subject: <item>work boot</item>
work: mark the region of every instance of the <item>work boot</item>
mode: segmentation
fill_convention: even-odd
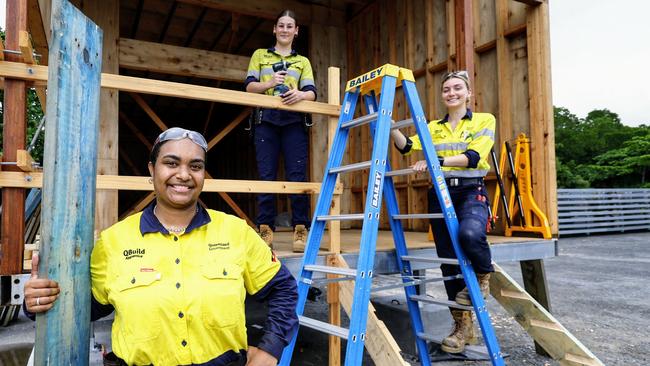
[[[273,243],[273,231],[270,226],[264,224],[259,226],[259,233],[260,237],[264,240],[269,247],[273,248],[272,241]]]
[[[295,225],[294,231],[293,252],[304,252],[308,231],[304,225]]]
[[[477,278],[479,285],[480,290],[483,296],[484,300],[487,299],[489,292],[489,285],[490,273],[485,273],[483,274],[477,274]],[[461,305],[471,306],[472,304],[467,287],[466,287],[458,293],[455,298],[455,302]]]
[[[477,340],[472,319],[472,315],[470,311],[453,309],[451,313],[454,320],[454,327],[450,335],[443,339],[441,346],[442,350],[448,353],[460,353],[464,351],[465,345],[472,344],[476,344]]]

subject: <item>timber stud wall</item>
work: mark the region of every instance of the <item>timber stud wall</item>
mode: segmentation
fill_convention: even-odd
[[[504,140],[512,140],[521,132],[530,136],[533,171],[533,189],[536,200],[548,217],[553,233],[557,233],[557,208],[554,140],[550,80],[548,1],[478,0],[378,0],[348,22],[348,68],[350,77],[363,73],[371,67],[387,63],[391,63],[413,69],[421,99],[429,120],[443,118],[445,111],[440,95],[440,79],[448,70],[473,69],[473,110],[493,113],[498,120],[495,147],[497,155]],[[401,212],[413,213],[427,212],[428,179],[423,175],[394,178]],[[348,203],[350,212],[362,211],[367,172],[344,178],[345,188],[343,199],[344,212]],[[352,150],[346,158],[350,162],[369,160],[371,149],[368,128],[362,130],[356,129],[350,133]],[[423,158],[419,153],[404,158],[392,147],[389,153],[394,169],[404,168]],[[395,120],[409,118],[404,96],[398,93],[393,114]],[[423,231],[427,229],[428,222],[421,220],[410,220],[404,224],[407,229]],[[384,214],[381,228],[389,228]]]

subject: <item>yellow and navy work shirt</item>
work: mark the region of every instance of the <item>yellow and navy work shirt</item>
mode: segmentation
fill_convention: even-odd
[[[444,119],[431,121],[428,126],[437,155],[443,157],[465,154],[469,161],[468,167],[442,167],[445,178],[469,178],[484,177],[488,172],[490,168],[488,157],[493,146],[495,137],[495,129],[496,121],[494,115],[487,113],[473,113],[469,110],[453,131],[446,115]],[[412,150],[422,150],[422,146],[418,135],[407,138],[407,146],[400,151],[407,154]]]
[[[283,56],[276,52],[274,47],[266,49],[259,49],[254,52],[250,61],[244,87],[245,89],[249,82],[266,82],[272,79],[274,73],[272,65],[283,60],[291,63],[287,71],[284,84],[292,89],[297,89],[303,91],[313,91],[316,95],[316,90],[312,68],[309,60],[305,56],[298,55],[294,49],[289,56]],[[303,121],[302,113],[281,110],[269,109],[263,109],[262,120],[269,123],[282,126]],[[264,93],[268,95],[273,95],[274,88],[270,88]]]
[[[260,347],[278,358],[297,327],[295,280],[255,231],[239,218],[197,206],[197,213],[184,233],[177,235],[169,233],[155,217],[152,204],[142,212],[131,216],[102,232],[91,256],[91,275],[94,313],[97,308],[112,306],[115,310],[115,318],[112,329],[112,350],[129,365],[184,365],[199,364],[224,365],[237,359],[242,351],[248,349],[245,323],[244,302],[246,293],[269,299],[269,315]]]

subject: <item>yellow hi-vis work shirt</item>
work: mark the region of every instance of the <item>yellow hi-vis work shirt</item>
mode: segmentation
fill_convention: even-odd
[[[204,363],[230,351],[238,353],[248,348],[245,323],[244,302],[246,292],[254,294],[264,287],[280,270],[280,262],[276,260],[269,248],[253,229],[240,219],[217,211],[201,209],[207,223],[193,228],[187,233],[176,235],[143,228],[147,220],[141,220],[142,213],[135,214],[103,231],[92,253],[91,260],[92,295],[100,304],[112,304],[115,309],[115,318],[112,329],[112,350],[129,365],[183,365]]]
[[[494,115],[487,113],[473,113],[469,110],[465,117],[461,120],[453,132],[446,116],[444,119],[431,121],[428,126],[437,155],[443,157],[453,156],[461,154],[469,150],[473,150],[479,154],[480,159],[476,168],[456,167],[442,167],[445,178],[468,178],[483,177],[489,172],[490,166],[488,161],[488,157],[493,146],[495,137],[495,129],[496,121]],[[418,135],[409,137],[412,142],[411,150],[422,150],[422,146]]]
[[[269,49],[257,49],[253,54],[250,60],[247,74],[247,78],[251,77],[261,82],[266,82],[273,78],[274,72],[271,65],[283,60],[291,63],[286,73],[284,84],[291,89],[303,90],[307,86],[315,87],[313,72],[309,61],[306,57],[299,55],[294,51],[288,56],[282,56],[274,51],[273,47]],[[268,95],[273,95],[274,88],[270,88],[264,92]]]

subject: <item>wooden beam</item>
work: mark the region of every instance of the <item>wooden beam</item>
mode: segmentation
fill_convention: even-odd
[[[378,366],[394,366],[398,365],[407,366],[410,365],[402,359],[401,350],[384,323],[376,316],[374,306],[369,301],[368,306],[368,316],[366,330],[366,336],[365,347],[374,362]],[[340,290],[339,299],[349,317],[354,299],[354,284],[349,281],[340,282]],[[342,256],[339,254],[334,256],[336,259],[336,266],[346,268],[350,268]]]
[[[224,53],[143,41],[124,38],[119,39],[119,63],[122,68],[177,75],[197,77],[216,80],[231,81],[243,83],[246,77],[250,57],[236,55]]]
[[[149,192],[149,193],[129,209],[125,212],[127,213],[122,216],[122,219],[129,216],[134,213],[142,211],[149,203],[155,199],[155,193],[153,192]]]
[[[327,296],[329,307],[329,323],[337,326],[341,326],[341,304],[339,300],[339,287],[338,283],[335,282],[328,284]],[[327,86],[328,98],[328,103],[334,105],[340,105],[340,69],[335,67],[328,67],[328,82]],[[339,337],[333,336],[329,336],[329,366],[339,366],[341,361],[341,341]],[[329,221],[330,240],[328,250],[336,254],[340,253],[340,220]],[[328,117],[327,152],[327,157],[333,148],[333,141],[337,131],[338,125],[338,119],[334,117]],[[330,215],[340,215],[341,195],[335,195],[332,201],[332,205],[330,209]],[[330,256],[328,258],[328,265],[335,265],[337,259]],[[341,181],[339,175],[337,182]]]
[[[309,25],[310,23],[327,24],[331,25],[344,26],[346,17],[345,12],[334,9],[328,9],[330,16],[326,17],[313,17],[310,5],[297,0],[267,0],[263,1],[251,0],[177,0],[181,3],[189,4],[251,16],[274,20],[284,9],[292,9],[296,14],[299,25]]]
[[[293,105],[284,105],[280,97],[223,89],[141,78],[131,77],[107,73],[103,73],[101,85],[105,88],[123,91],[199,100],[250,106],[259,106],[265,108],[286,110],[299,112],[320,114],[339,117],[341,107],[319,102],[302,101]],[[47,81],[47,66],[31,65],[15,62],[0,61],[0,76],[33,81]]]
[[[42,245],[40,249],[38,275],[58,282],[62,289],[55,306],[45,313],[37,314],[34,359],[34,364],[41,365],[49,364],[64,365],[76,364],[89,358],[90,320],[90,256],[94,243],[95,187],[99,133],[100,101],[100,80],[102,60],[102,30],[66,0],[55,0],[52,5],[52,25],[51,61],[48,111],[46,122],[44,164],[46,179],[43,186],[42,213]]]
[[[213,138],[209,141],[208,146],[208,150],[210,150],[229,133],[250,115],[251,111],[250,108],[244,108],[236,118],[234,119],[223,129]]]
[[[34,169],[34,161],[30,154],[25,150],[18,150],[17,153],[17,167],[23,171],[28,172],[33,171]]]
[[[21,51],[23,60],[25,63],[32,64],[37,64],[36,60],[34,57],[34,50],[32,47],[32,43],[30,35],[27,31],[21,31],[19,37],[19,47]],[[45,87],[41,86],[39,87],[35,87],[35,91],[40,102],[42,111],[45,111],[46,101],[46,96]]]
[[[472,0],[454,0],[455,34],[456,68],[460,70],[467,70],[471,80],[474,80],[474,41]]]
[[[545,274],[544,263],[542,259],[537,260],[520,261],[520,266],[525,290],[529,294],[548,311],[551,312],[550,294],[547,283]],[[548,357],[550,357],[538,343],[535,343],[536,353]]]
[[[128,93],[153,121],[157,125],[162,132],[168,129],[167,125],[166,125],[144,100],[141,96],[135,93]]]
[[[305,194],[319,194],[321,185],[321,182],[299,182],[277,181],[234,180],[214,179],[206,179],[205,182],[203,192],[255,193]],[[149,177],[120,176],[116,175],[98,175],[97,180],[97,190],[125,190],[150,191],[154,188],[149,181]],[[39,172],[32,172],[28,173],[20,172],[10,172],[4,171],[0,173],[0,188],[42,188],[43,173]],[[342,193],[342,188],[340,184],[335,187],[334,193],[338,194]]]
[[[24,235],[25,224],[24,215],[25,193],[24,189],[9,188],[2,190],[2,196],[3,208],[1,222],[0,271],[0,275],[22,274]],[[5,78],[3,108],[4,106],[3,141],[3,162],[17,162],[17,150],[25,150],[26,132],[26,90],[24,81]],[[6,45],[7,49],[15,50],[19,48],[19,32],[27,30],[27,0],[22,0],[6,1]],[[7,54],[5,58],[10,61],[20,61],[20,55]],[[5,170],[18,170],[18,167],[6,166]]]
[[[499,303],[527,332],[530,336],[544,348],[553,359],[559,360],[561,365],[603,366],[603,363],[536,301],[513,279],[500,267],[495,264],[495,271],[490,282],[490,293]]]
[[[527,8],[527,32],[528,88],[530,111],[530,126],[532,173],[532,187],[536,201],[541,209],[546,215],[551,228],[551,234],[558,235],[557,191],[553,106],[552,102],[549,9],[548,3],[541,5]]]
[[[121,111],[120,110],[119,115],[122,120],[138,139],[144,144],[148,151],[151,151],[153,146],[152,144],[140,131],[130,119],[128,116]]]

